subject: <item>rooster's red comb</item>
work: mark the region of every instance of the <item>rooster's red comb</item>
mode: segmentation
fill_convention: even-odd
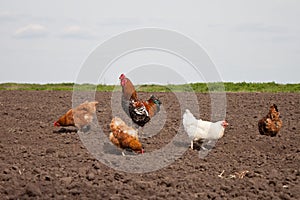
[[[120,79],[124,79],[125,77],[126,76],[122,73],[119,78]]]

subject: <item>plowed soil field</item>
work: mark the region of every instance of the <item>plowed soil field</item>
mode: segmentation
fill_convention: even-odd
[[[72,107],[72,92],[64,91],[0,91],[0,199],[236,199],[300,199],[300,93],[227,93],[226,119],[230,125],[225,131],[224,137],[220,139],[206,157],[200,159],[198,150],[190,150],[188,142],[183,141],[180,147],[187,149],[171,163],[159,169],[143,173],[128,172],[116,169],[96,158],[88,149],[81,140],[80,134],[87,136],[94,133],[77,133],[74,127],[62,129],[53,126],[54,121]],[[167,145],[178,132],[184,134],[180,106],[173,93],[155,93],[163,103],[164,108],[145,128],[144,133],[159,126],[155,123],[159,121],[164,123],[157,134],[147,137],[140,137],[145,149],[145,155],[133,155],[129,153],[124,158],[147,156],[147,152],[152,152]],[[113,112],[112,100],[112,92],[97,92],[95,97],[99,104],[97,108],[97,120],[105,135],[109,134],[109,124],[114,115],[119,115],[127,122],[131,120],[121,110]],[[267,114],[269,107],[273,103],[277,104],[284,125],[276,137],[263,136],[259,134],[257,124],[258,120]],[[210,119],[210,94],[197,93],[197,97],[201,111],[196,118]],[[111,153],[113,159],[124,159],[119,150],[106,142],[104,154]],[[154,120],[162,114],[166,117],[161,120]],[[142,93],[141,96],[146,98],[150,94]]]

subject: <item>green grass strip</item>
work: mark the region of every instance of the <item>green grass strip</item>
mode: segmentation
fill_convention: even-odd
[[[300,83],[292,84],[281,84],[273,82],[259,83],[253,83],[241,82],[237,83],[227,82],[217,82],[215,83],[196,83],[176,85],[156,85],[152,84],[148,85],[140,85],[136,86],[137,90],[141,92],[198,92],[202,93],[213,92],[221,92],[225,90],[227,92],[269,92],[274,93],[283,92],[287,92],[300,93]],[[113,91],[121,91],[121,86],[109,85],[77,84],[76,84],[74,88],[74,83],[37,84],[19,83],[0,83],[0,90],[30,90],[41,91],[45,90],[50,91],[62,91],[85,90],[91,90],[104,91],[110,92]]]

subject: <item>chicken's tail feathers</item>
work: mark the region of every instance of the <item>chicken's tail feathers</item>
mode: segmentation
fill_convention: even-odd
[[[162,103],[156,96],[152,95],[151,95],[149,99],[149,100],[153,101],[156,105],[160,107],[160,106]]]
[[[183,118],[195,118],[193,114],[191,113],[189,109],[186,109],[183,115]]]
[[[190,110],[188,108],[187,110],[186,108],[185,113],[189,114],[190,113],[191,114]]]
[[[89,102],[95,106],[99,104],[99,102],[97,101],[96,101]]]
[[[186,125],[194,122],[198,120],[194,117],[194,116],[190,111],[189,109],[186,109],[184,114],[183,115],[183,125],[186,126]]]
[[[98,104],[100,103],[97,101],[90,101],[90,102],[87,100],[86,100],[80,105],[87,104],[88,104],[96,106]]]

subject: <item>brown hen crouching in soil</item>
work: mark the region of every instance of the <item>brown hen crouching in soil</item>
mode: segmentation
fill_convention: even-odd
[[[261,135],[265,135],[273,137],[277,135],[280,130],[282,126],[282,121],[280,118],[280,114],[276,105],[274,103],[271,107],[270,105],[269,113],[264,117],[260,120],[259,119],[258,125],[259,131]]]
[[[124,121],[117,117],[116,117],[114,118],[113,118],[110,124],[110,128],[112,132],[110,133],[109,138],[112,143],[123,150],[121,155],[125,156],[124,151],[125,150],[131,150],[137,153],[144,153],[144,149],[143,149],[142,145],[138,139],[138,135],[137,130],[133,129],[133,128],[126,125]]]
[[[85,102],[76,107],[71,109],[65,114],[61,116],[58,120],[54,122],[54,126],[60,127],[73,126],[84,132],[88,131],[90,129],[90,125],[93,121],[96,110],[96,105],[99,103],[96,101],[91,102],[85,101]]]

